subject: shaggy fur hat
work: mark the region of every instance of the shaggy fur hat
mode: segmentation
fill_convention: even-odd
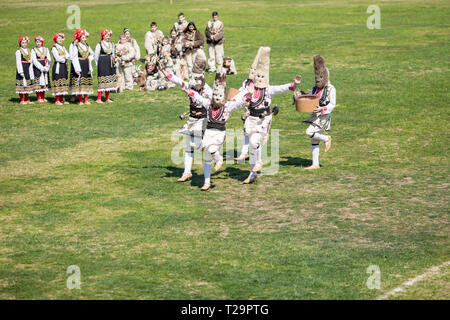
[[[253,80],[254,80],[255,77],[256,69],[260,55],[261,49],[261,47],[260,47],[254,59],[250,69],[249,72],[248,79]]]
[[[328,69],[325,64],[325,60],[321,55],[316,55],[313,57],[314,61],[315,81],[315,83],[316,87],[320,89],[327,85],[329,82],[329,73]]]
[[[226,78],[228,70],[228,66],[220,66],[216,72],[213,90],[212,104],[213,108],[218,108],[224,106],[227,101]]]
[[[271,51],[270,47],[261,47],[259,53],[260,54],[256,70],[254,82],[256,88],[266,88],[269,86],[269,82],[270,60],[270,51]]]
[[[202,89],[204,87],[205,83],[205,77],[206,61],[206,57],[203,51],[202,50],[198,50],[198,52],[195,58],[194,63],[190,77],[190,81],[189,81],[191,88],[198,91]]]

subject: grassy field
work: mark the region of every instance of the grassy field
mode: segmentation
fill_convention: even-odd
[[[54,32],[66,32],[68,46],[73,32],[66,27],[68,1],[3,1],[0,16],[1,57],[0,76],[0,299],[374,299],[432,267],[450,260],[449,221],[449,71],[450,5],[449,1],[219,1],[150,1],[80,1],[81,23],[92,34],[88,42],[93,46],[99,41],[101,29],[112,29],[114,39],[128,26],[144,54],[143,39],[151,21],[156,21],[166,34],[180,10],[203,31],[212,11],[217,10],[226,27],[225,54],[234,57],[239,74],[229,77],[228,86],[239,88],[259,46],[271,46],[271,84],[289,83],[298,72],[303,76],[301,90],[311,87],[314,80],[312,56],[319,53],[325,57],[338,98],[332,122],[333,147],[326,155],[321,144],[321,170],[309,172],[302,169],[311,163],[310,142],[301,123],[308,115],[295,112],[290,94],[276,96],[272,103],[281,106],[271,128],[279,130],[279,173],[260,177],[253,185],[241,185],[248,174],[248,164],[228,164],[211,178],[216,187],[208,192],[199,192],[203,181],[203,166],[196,163],[192,182],[176,183],[184,168],[170,160],[172,148],[178,143],[170,137],[182,124],[177,115],[187,110],[187,97],[178,89],[152,93],[128,92],[113,96],[114,104],[82,106],[45,104],[19,105],[14,89],[15,69],[14,54],[19,36],[41,34],[49,47]],[[448,268],[424,280],[394,299],[450,299]],[[66,286],[67,266],[78,265],[81,271],[81,290],[69,290]],[[367,6],[374,4],[381,7],[381,30],[367,29]],[[376,264],[381,270],[381,289],[368,290],[366,268]],[[242,129],[241,112],[234,113],[228,124],[229,129]]]

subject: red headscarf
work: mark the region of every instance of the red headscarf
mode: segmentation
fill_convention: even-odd
[[[107,34],[110,33],[112,34],[112,31],[107,29],[103,30],[101,32],[101,42]]]
[[[53,41],[52,39],[53,44],[55,44],[58,37],[61,36],[63,40],[65,39],[65,35],[62,33],[55,33],[53,37]]]
[[[44,38],[41,36],[39,35],[35,37],[34,40],[35,42],[39,40],[39,42],[40,40],[42,44],[41,44],[43,47],[44,43]]]
[[[22,36],[24,37],[20,37],[18,42],[19,44],[20,47],[21,45],[21,43],[24,39],[25,40],[29,43],[30,41],[28,37],[26,36]]]
[[[76,41],[78,37],[79,32],[83,29],[77,29],[74,34],[73,39],[74,37],[74,41]]]
[[[82,29],[84,30],[80,30],[77,36],[76,42],[80,42],[81,37],[84,36],[88,37],[89,35],[89,34],[86,30]]]

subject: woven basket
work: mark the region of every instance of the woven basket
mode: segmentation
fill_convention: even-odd
[[[319,99],[317,96],[313,95],[303,95],[296,97],[295,105],[298,112],[312,112],[318,105],[319,107]]]

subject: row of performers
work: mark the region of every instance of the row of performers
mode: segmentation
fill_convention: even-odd
[[[89,104],[88,95],[93,93],[93,75],[92,60],[96,63],[98,71],[98,90],[97,103],[103,103],[102,99],[103,91],[107,102],[113,102],[110,98],[110,92],[114,92],[125,85],[125,73],[131,77],[131,64],[126,58],[127,46],[125,35],[121,35],[119,44],[115,45],[110,40],[112,33],[109,29],[101,31],[100,41],[93,51],[87,43],[89,33],[85,30],[78,29],[74,35],[74,39],[67,51],[62,43],[65,39],[64,33],[56,33],[53,38],[53,45],[51,49],[44,47],[44,39],[40,36],[36,36],[34,40],[36,45],[33,49],[28,49],[29,38],[24,36],[19,39],[19,49],[15,52],[17,69],[16,78],[16,92],[20,97],[20,104],[33,104],[29,99],[29,94],[36,92],[37,102],[47,102],[45,95],[46,91],[51,90],[57,105],[68,104],[64,99],[64,95],[71,91],[73,103],[78,96],[78,104]],[[71,64],[70,75],[68,65]],[[50,67],[52,71],[50,80]],[[54,62],[52,67],[52,56]]]
[[[214,170],[221,170],[223,159],[221,148],[225,140],[226,123],[232,111],[242,108],[246,108],[242,118],[244,122],[244,143],[241,155],[234,160],[244,160],[249,158],[250,168],[250,175],[242,182],[246,185],[255,181],[258,173],[263,167],[262,156],[262,145],[267,143],[272,122],[272,114],[277,114],[269,108],[274,95],[289,92],[295,92],[301,81],[301,76],[297,75],[291,83],[274,86],[269,84],[270,54],[270,47],[260,47],[249,72],[248,78],[243,83],[238,94],[228,101],[226,87],[226,77],[230,72],[231,58],[225,58],[223,66],[217,70],[214,84],[212,89],[205,81],[205,74],[206,58],[203,52],[199,51],[195,58],[193,69],[189,82],[185,82],[173,73],[162,70],[166,78],[173,83],[180,86],[189,98],[190,108],[189,116],[184,126],[177,131],[181,134],[186,135],[186,144],[183,175],[177,181],[184,182],[192,177],[191,170],[195,149],[204,151],[204,184],[200,190],[205,191],[211,189],[211,176],[212,162],[215,161]],[[309,125],[305,132],[311,140],[313,164],[305,169],[311,170],[320,169],[319,160],[319,144],[322,140],[325,144],[325,153],[331,148],[331,136],[324,133],[330,129],[331,113],[336,104],[336,90],[329,80],[329,72],[321,55],[314,55],[315,84],[309,93],[316,95],[319,99],[319,105],[305,122]]]

